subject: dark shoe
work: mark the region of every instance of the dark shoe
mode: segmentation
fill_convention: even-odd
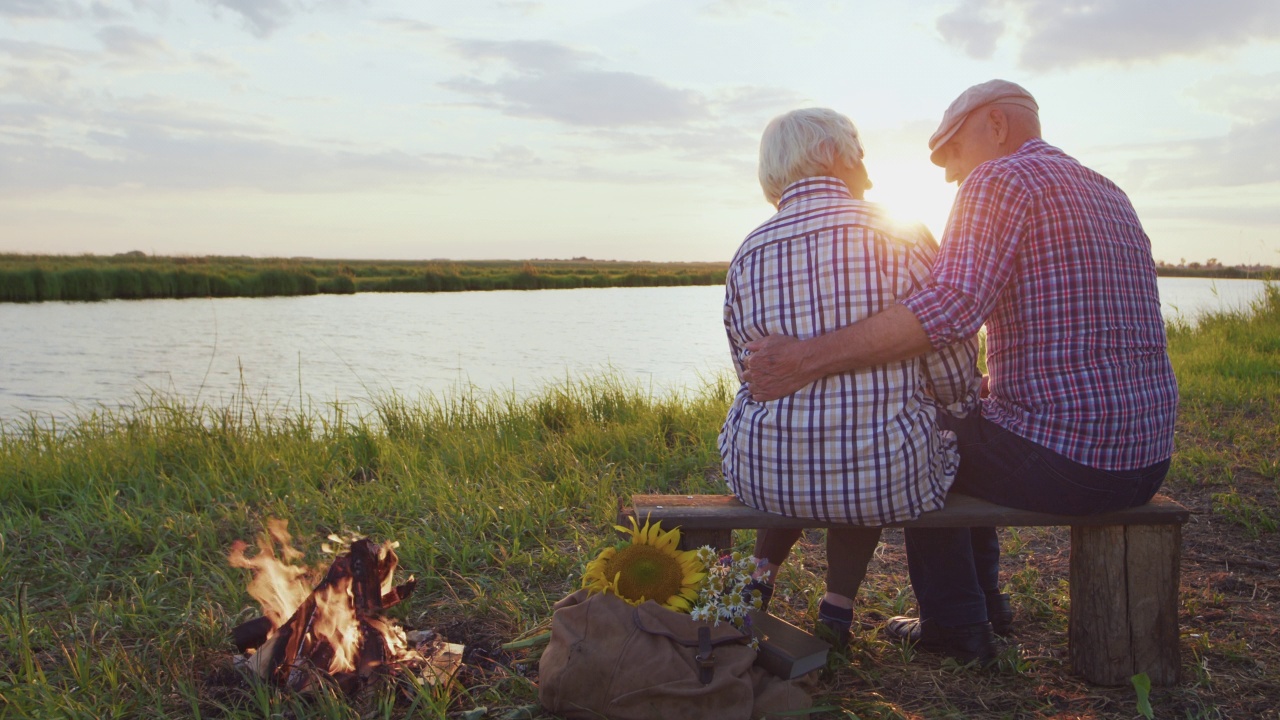
[[[1013,628],[1014,614],[1010,599],[1010,595],[1006,593],[987,595],[986,600],[988,618],[996,635],[1004,636],[1010,634]]]
[[[815,627],[815,636],[830,643],[838,650],[842,651],[847,648],[851,639],[851,629],[853,618],[853,613],[852,609],[841,608],[822,601],[819,606],[818,622]]]
[[[914,618],[900,616],[891,618],[886,622],[885,632],[888,637],[898,640],[906,640],[914,643],[918,649],[941,653],[963,664],[977,660],[981,665],[988,665],[996,660],[996,652],[993,629],[988,621],[954,627],[944,627]]]
[[[753,596],[757,590],[760,594],[760,601],[759,611],[763,612],[767,612],[769,603],[774,591],[774,585],[758,579],[752,579],[743,590],[743,600],[749,606],[751,605]]]

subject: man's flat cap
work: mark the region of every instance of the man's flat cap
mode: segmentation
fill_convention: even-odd
[[[1038,106],[1032,95],[1018,84],[1000,79],[994,79],[968,88],[948,107],[938,128],[929,140],[930,158],[935,165],[942,165],[939,156],[942,147],[955,135],[971,112],[987,104],[997,103],[1018,105],[1038,112]]]

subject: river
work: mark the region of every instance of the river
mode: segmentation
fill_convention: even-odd
[[[722,286],[410,294],[404,293],[252,299],[248,298],[0,304],[0,424],[73,417],[101,408],[129,408],[158,393],[165,397],[220,406],[240,396],[265,409],[319,409],[337,402],[364,413],[377,397],[392,394],[409,400],[470,390],[526,395],[554,383],[609,374],[661,394],[701,386],[704,381],[730,371],[721,317]],[[1245,307],[1264,293],[1262,281],[1160,278],[1165,318],[1193,320],[1204,311]]]

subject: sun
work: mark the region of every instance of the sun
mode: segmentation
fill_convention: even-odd
[[[956,193],[956,187],[945,182],[943,170],[928,163],[919,161],[920,155],[912,155],[893,147],[882,156],[878,154],[868,158],[868,171],[874,186],[866,192],[866,200],[882,205],[896,222],[923,222],[938,239],[945,225]]]

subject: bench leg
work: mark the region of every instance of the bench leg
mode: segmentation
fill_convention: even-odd
[[[732,529],[687,529],[681,528],[681,538],[678,550],[689,550],[708,545],[717,550],[729,549],[733,546]]]
[[[689,529],[681,528],[681,539],[678,546],[679,550],[689,550],[708,545],[717,550],[724,550],[733,546],[732,529]],[[617,525],[627,528],[631,518],[635,518],[634,509],[624,506],[619,507]],[[645,521],[640,519],[639,524],[643,525]],[[672,528],[664,528],[665,531]]]
[[[1166,686],[1178,683],[1180,667],[1178,620],[1178,603],[1181,526],[1175,525],[1073,526],[1070,567],[1070,593],[1069,646],[1073,670],[1097,685],[1128,685],[1133,674],[1146,673],[1154,686]]]

